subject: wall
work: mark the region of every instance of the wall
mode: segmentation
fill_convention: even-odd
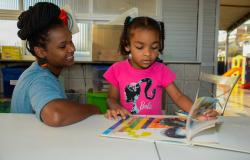
[[[181,0],[164,0],[162,5],[163,19],[165,26],[166,33],[165,48],[163,56],[164,61],[183,61],[181,62],[190,61],[197,61],[196,49],[197,43],[197,36],[198,30],[197,32],[198,16],[198,4],[199,0],[187,0],[189,1]]]
[[[201,9],[202,9],[202,16],[200,19],[201,23],[200,26],[202,33],[202,38],[200,39],[201,45],[200,44],[201,50],[201,58],[200,56],[201,64],[201,71],[202,71],[210,73],[216,73],[217,65],[217,53],[218,33],[218,24],[217,19],[218,17],[217,8],[216,8],[219,2],[216,0],[208,0],[210,1],[203,0],[202,3],[203,5]]]
[[[201,62],[202,67],[205,67],[204,71],[208,69],[213,72],[216,65],[215,57],[217,53],[217,47],[216,45],[217,41],[218,23],[217,25],[218,13],[218,0],[187,0],[189,1],[181,0],[163,0],[162,3],[162,7],[163,21],[165,25],[166,34],[165,47],[164,53],[161,57],[167,62]]]
[[[194,100],[195,95],[199,85],[198,77],[200,72],[215,73],[216,75],[217,61],[217,43],[218,21],[218,16],[219,0],[187,0],[189,1],[181,0],[163,0],[162,3],[162,8],[163,20],[165,24],[166,33],[165,48],[164,53],[162,56],[165,62],[172,63],[168,66],[176,72],[177,76],[176,84],[180,89],[183,92],[192,99]],[[178,108],[174,105],[169,97],[165,101],[169,113],[175,112]],[[190,64],[195,61],[198,64]],[[173,62],[180,62],[174,64]],[[200,91],[203,92],[208,92],[206,91]],[[211,85],[211,90],[213,89]]]
[[[193,100],[195,99],[195,97],[199,84],[198,78],[200,70],[200,64],[198,63],[171,63],[167,65],[170,68],[176,73],[176,79],[175,83],[176,85],[180,90],[182,92]],[[164,108],[167,112],[168,114],[172,114],[179,109],[178,108],[172,101],[171,98],[167,96],[166,99],[163,99],[164,104],[165,104]]]

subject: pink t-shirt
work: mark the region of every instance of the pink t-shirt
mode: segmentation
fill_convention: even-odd
[[[166,87],[174,81],[176,77],[175,73],[162,63],[156,62],[152,64],[149,68],[145,69],[139,69],[133,68],[130,64],[128,60],[124,60],[114,64],[105,72],[104,77],[105,79],[119,90],[120,94],[120,104],[129,111],[134,114],[147,115],[157,115],[162,114],[162,89]]]

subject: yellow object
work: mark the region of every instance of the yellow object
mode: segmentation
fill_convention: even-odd
[[[149,136],[153,133],[147,132],[143,132],[142,131],[141,136]]]
[[[134,138],[144,137],[152,135],[152,133],[150,132],[145,131],[140,133],[138,132],[137,134],[136,130],[130,128],[126,128],[125,131],[125,133],[126,131],[128,135]]]
[[[146,122],[147,120],[148,122],[148,117],[144,117],[136,126],[134,129],[137,130],[141,129],[142,127]]]
[[[132,135],[133,138],[139,138],[141,136],[137,135]]]
[[[231,66],[231,69],[223,75],[228,76],[235,76],[240,75],[241,77],[239,81],[238,80],[238,84],[243,84],[247,83],[245,82],[246,66],[246,57],[241,55],[238,55],[232,58]]]
[[[21,49],[20,47],[12,46],[2,46],[2,54],[1,59],[6,60],[21,60],[22,58]]]

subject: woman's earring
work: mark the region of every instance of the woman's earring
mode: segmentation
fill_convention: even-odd
[[[43,68],[47,68],[48,66],[48,64],[46,63],[44,64],[42,64],[41,67]]]

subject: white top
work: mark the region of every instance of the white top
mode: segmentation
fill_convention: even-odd
[[[142,160],[156,160],[179,159],[192,160],[196,159],[211,160],[219,159],[224,160],[239,160],[250,159],[250,154],[225,150],[195,146],[187,146],[157,142],[156,145],[151,142],[101,137],[100,134],[115,122],[105,119],[103,115],[95,115],[75,124],[63,127],[51,127],[42,123],[36,118],[34,114],[8,114],[0,113],[0,160],[82,160],[131,160],[135,159]],[[240,143],[237,145],[247,145],[248,139],[243,139],[250,135],[250,123],[249,119],[242,119],[240,117],[225,120],[225,125],[219,129],[219,138],[223,144],[230,144],[236,140]],[[232,135],[228,131],[230,126],[236,126],[246,131],[246,134],[240,131],[234,131]],[[222,137],[227,137],[228,135],[235,140],[231,141],[227,141]],[[250,150],[249,145],[246,150]],[[236,135],[240,132],[240,136]]]

